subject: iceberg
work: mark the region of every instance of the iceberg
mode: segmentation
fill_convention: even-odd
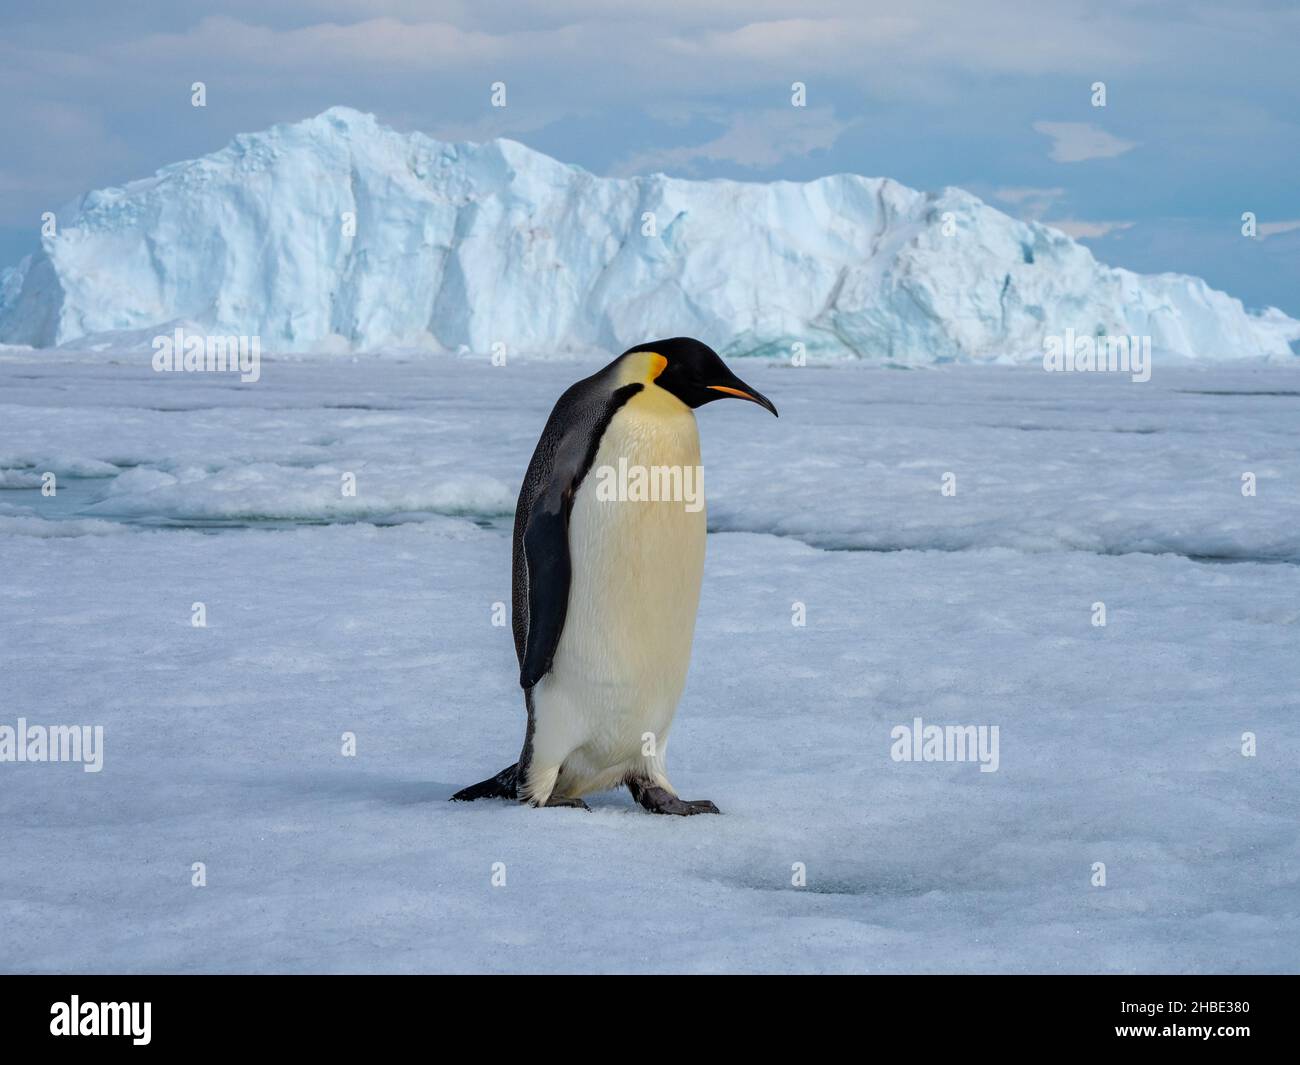
[[[212,335],[256,336],[267,351],[330,352],[408,348],[524,356],[618,350],[657,335],[695,334],[728,356],[800,354],[907,365],[943,362],[1011,362],[1041,358],[1047,335],[1147,335],[1156,349],[1194,358],[1292,357],[1300,323],[1273,307],[1257,313],[1196,277],[1173,274],[1146,276],[1099,264],[1087,248],[1047,225],[1014,220],[961,189],[919,192],[888,179],[839,174],[804,183],[599,177],[508,139],[455,144],[387,128],[370,115],[337,106],[307,120],[237,137],[216,153],[168,166],[149,178],[85,194],[57,213],[57,229],[35,253],[0,275],[0,344],[39,346],[141,345],[181,324]]]

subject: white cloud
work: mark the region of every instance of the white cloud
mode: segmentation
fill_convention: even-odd
[[[1089,123],[1036,121],[1032,126],[1034,130],[1053,139],[1050,157],[1054,161],[1066,163],[1085,161],[1091,159],[1116,157],[1136,147],[1136,142],[1125,141]]]
[[[1300,229],[1300,220],[1289,220],[1276,222],[1261,223],[1257,224],[1257,236],[1261,239]]]
[[[1135,223],[1131,221],[1092,221],[1070,220],[1054,220],[1043,223],[1056,229],[1075,239],[1102,238],[1113,232],[1118,232],[1131,228]]]
[[[282,29],[244,22],[224,15],[208,15],[184,32],[158,32],[114,46],[107,55],[122,60],[153,60],[176,58],[192,63],[194,55],[229,57],[231,67],[248,70],[422,70],[434,64],[462,67],[477,63],[500,62],[532,45],[556,52],[570,49],[576,36],[569,30],[496,34],[437,21],[409,23],[386,16],[348,24],[324,23]]]
[[[580,112],[551,109],[512,106],[507,108],[496,108],[472,121],[463,122],[435,120],[431,122],[422,115],[415,113],[401,115],[385,112],[382,121],[397,128],[420,131],[440,140],[454,142],[467,141],[478,142],[499,138],[522,139],[561,118],[574,116]]]
[[[1045,188],[1023,187],[1004,187],[994,190],[992,195],[998,200],[1018,207],[1020,216],[1028,220],[1039,220],[1053,206],[1066,195],[1066,189],[1059,187]]]
[[[1050,200],[1058,198],[1063,195],[1065,190],[1060,187],[1045,188],[1025,187],[1004,187],[996,190],[994,194],[1001,201],[1017,204],[1032,200],[1046,199]]]
[[[836,120],[830,108],[800,108],[788,107],[735,115],[726,131],[714,139],[699,145],[650,150],[638,153],[624,160],[615,170],[621,174],[634,174],[667,169],[693,171],[700,161],[726,161],[750,167],[769,167],[787,158],[801,156],[833,145],[843,131],[854,123]]]
[[[774,10],[734,25],[744,7],[729,12],[723,21],[733,23],[675,36],[675,48],[713,63],[737,59],[787,68],[805,59],[812,71],[860,75],[878,65],[887,65],[891,79],[924,67],[931,78],[947,78],[957,71],[1037,74],[1094,71],[1097,54],[1104,54],[1111,69],[1130,66],[1148,58],[1135,33],[1138,14],[1126,11],[1084,11],[1066,2],[1056,3],[1045,0],[1005,0],[997,9],[942,0],[920,0],[901,6],[894,0],[817,0],[801,5],[798,17],[784,17]],[[707,10],[708,5],[686,4],[678,17],[690,18],[689,9]]]

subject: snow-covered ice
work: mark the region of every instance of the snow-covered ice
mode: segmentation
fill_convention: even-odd
[[[902,364],[1042,358],[1045,335],[1141,335],[1166,352],[1216,359],[1263,355],[1290,362],[1300,323],[1273,307],[1255,313],[1198,278],[1170,273],[1146,276],[1098,263],[1088,249],[1052,227],[1012,219],[959,188],[923,193],[887,179],[840,173],[809,182],[692,181],[653,175],[626,179],[600,178],[509,140],[453,144],[388,129],[369,115],[339,106],[307,120],[237,137],[228,147],[118,187],[91,191],[57,212],[57,229],[30,258],[0,275],[0,341],[39,346],[144,345],[180,322],[201,333],[256,337],[270,351],[418,348],[525,353],[618,351],[672,327],[711,343],[725,355],[787,355],[797,343],[814,355],[840,355]]]
[[[9,351],[0,360],[0,723],[104,725],[103,772],[62,764],[0,763],[0,969],[48,971],[1293,971],[1300,952],[1300,727],[1295,710],[1300,683],[1300,378],[1287,369],[1157,366],[1151,381],[995,367],[911,371],[749,362],[738,371],[781,407],[779,422],[739,403],[700,412],[712,532],[692,669],[668,760],[682,794],[717,801],[723,817],[652,818],[619,792],[595,797],[593,812],[447,803],[450,793],[515,759],[524,723],[509,630],[491,625],[493,603],[509,600],[509,515],[518,481],[551,402],[592,364],[463,359],[268,360],[256,385],[214,375],[152,374],[145,356],[121,362]],[[999,726],[1000,766],[892,761],[890,730],[919,716],[927,723]],[[206,863],[207,887],[191,887],[192,863]],[[189,624],[194,601],[206,604],[207,628]],[[43,472],[58,475],[58,495],[40,495]],[[342,733],[356,733],[357,756],[341,756]],[[341,496],[343,473],[356,473],[357,497]],[[793,863],[806,864],[807,887],[791,886]],[[1244,732],[1257,735],[1257,756],[1242,757]],[[807,626],[791,625],[793,603],[806,604]],[[1095,862],[1106,863],[1106,887],[1091,886]],[[1106,603],[1107,626],[1093,626],[1093,603]]]

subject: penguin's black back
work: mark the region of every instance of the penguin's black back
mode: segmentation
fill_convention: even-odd
[[[545,425],[523,479],[515,513],[512,559],[512,631],[521,672],[520,685],[528,690],[548,672],[563,629],[567,608],[571,569],[568,536],[569,519],[574,496],[595,459],[602,435],[619,408],[643,386],[639,384],[617,386],[617,359],[603,369],[571,386],[558,400]]]

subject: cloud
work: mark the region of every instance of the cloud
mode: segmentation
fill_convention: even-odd
[[[1289,220],[1276,222],[1261,223],[1257,224],[1257,236],[1261,239],[1300,229],[1300,220]]]
[[[1074,239],[1102,238],[1114,232],[1119,232],[1133,227],[1135,223],[1131,221],[1092,221],[1070,220],[1054,220],[1043,223],[1062,232]]]
[[[785,68],[807,62],[810,70],[860,76],[876,67],[887,67],[891,78],[903,77],[907,68],[926,70],[930,78],[951,78],[960,72],[982,73],[1059,74],[1064,71],[1084,73],[1095,70],[1095,56],[1103,53],[1111,69],[1139,64],[1148,57],[1135,32],[1141,20],[1134,12],[1080,11],[1070,4],[1035,0],[1005,0],[998,10],[946,0],[919,0],[904,6],[892,0],[819,0],[802,5],[799,17],[755,17],[738,25],[713,26],[675,36],[674,48],[712,63],[736,60]],[[691,8],[707,9],[707,5],[684,4],[681,17]],[[735,23],[740,7],[725,20]]]
[[[435,117],[432,121],[419,113],[397,114],[386,111],[382,119],[396,128],[420,131],[440,140],[454,142],[467,141],[478,142],[499,138],[521,139],[564,117],[574,118],[575,112],[555,109],[512,106],[507,108],[499,108],[468,122],[445,121]]]
[[[407,23],[386,16],[348,24],[325,23],[282,29],[248,23],[223,15],[208,15],[184,32],[158,32],[114,46],[109,53],[116,59],[154,61],[176,58],[192,63],[195,55],[230,57],[233,66],[263,70],[421,69],[433,63],[462,67],[476,63],[499,61],[529,40],[556,50],[573,36],[565,33],[496,35],[437,21]]]
[[[700,162],[729,162],[752,168],[770,167],[788,158],[802,156],[816,150],[831,147],[842,133],[854,123],[837,120],[830,108],[805,108],[788,107],[735,115],[727,130],[717,137],[699,145],[647,150],[634,154],[614,168],[618,174],[636,174],[669,169],[694,173]]]
[[[996,189],[992,195],[998,200],[1018,207],[1020,217],[1029,220],[1039,220],[1053,206],[1066,195],[1066,189],[1059,187],[1045,188],[1023,187],[1005,187]]]
[[[1050,157],[1054,161],[1066,163],[1085,161],[1092,159],[1117,157],[1137,146],[1137,142],[1125,141],[1089,123],[1036,121],[1032,126],[1034,130],[1053,139]]]

